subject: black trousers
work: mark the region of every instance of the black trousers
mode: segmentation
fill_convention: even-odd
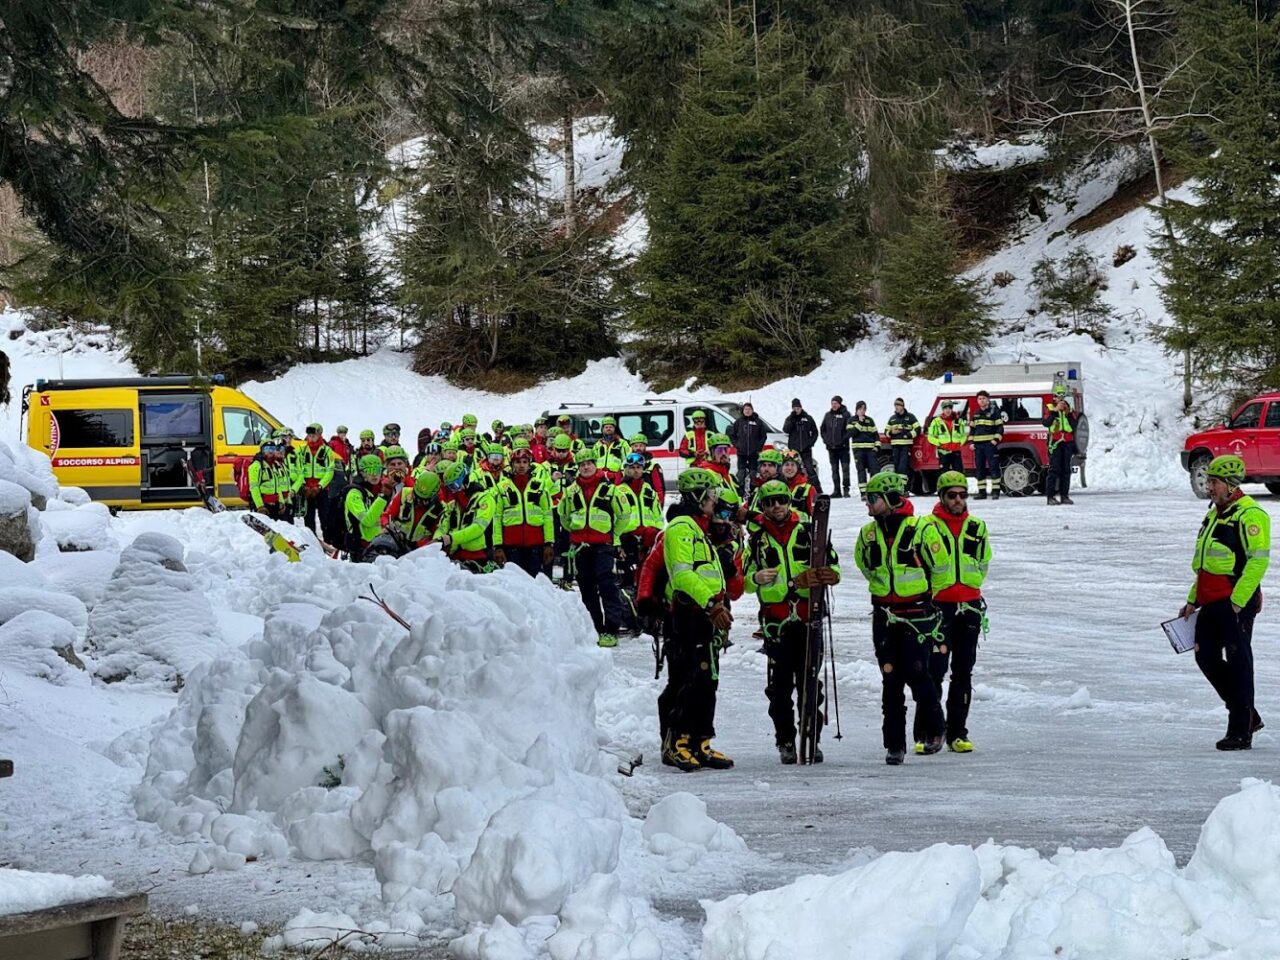
[[[963,468],[962,455],[960,451],[943,451],[939,450],[938,456],[940,469],[943,471],[958,471],[963,472]]]
[[[972,695],[972,677],[982,625],[981,610],[967,609],[961,612],[959,603],[936,601],[935,604],[942,618],[942,630],[945,641],[932,652],[929,663],[929,672],[940,695],[950,667],[950,680],[945,701],[945,728],[947,741],[968,737],[967,719]],[[921,715],[917,711],[915,729],[915,740],[922,740]],[[978,607],[982,601],[970,601],[969,606]]]
[[[989,490],[994,491],[999,491],[1001,482],[1000,478],[1001,474],[997,452],[997,444],[990,442],[974,443],[975,474],[978,481],[978,489],[983,491],[983,480],[989,480]]]
[[[816,465],[812,456],[812,449],[810,448],[799,452],[803,467],[808,479],[819,493],[822,492],[822,489]]]
[[[814,743],[820,739],[822,724],[820,710],[823,699],[823,686],[819,679],[823,663],[824,647],[820,636],[810,656],[810,669],[806,672],[805,666],[808,635],[806,625],[798,621],[790,621],[774,636],[777,626],[765,623],[765,651],[768,656],[767,678],[765,691],[769,704],[768,712],[774,726],[777,745],[796,743],[798,726],[796,716],[803,707],[812,719],[817,717],[814,731]]]
[[[892,445],[893,459],[895,472],[908,478],[908,487],[910,487],[910,481],[913,475],[912,464],[912,445]]]
[[[1056,496],[1068,497],[1071,474],[1072,446],[1063,442],[1049,454],[1049,468],[1046,486],[1046,497],[1052,497]]]
[[[850,465],[850,449],[847,444],[842,447],[828,447],[828,455],[832,476],[831,490],[834,495],[843,491],[846,495],[849,491],[851,486]]]
[[[737,458],[737,469],[736,478],[739,491],[745,500],[749,495],[751,478],[755,476],[758,469],[758,462],[759,454],[746,454],[738,453]]]
[[[532,547],[511,547],[505,548],[507,561],[519,567],[532,577],[536,577],[539,573],[545,573],[550,579],[550,574],[544,566],[542,561],[543,549],[542,545]]]
[[[1253,625],[1260,603],[1259,593],[1255,593],[1249,604],[1236,615],[1228,598],[1203,605],[1199,609],[1195,631],[1195,656],[1197,664],[1228,709],[1228,735],[1250,737],[1251,719],[1254,706],[1254,673],[1251,643]]]
[[[939,614],[929,605],[893,607],[892,612],[895,617],[910,620],[912,624],[889,621],[889,611],[880,605],[873,608],[872,639],[881,672],[882,685],[883,743],[887,750],[906,750],[906,713],[905,690],[909,687],[916,705],[916,734],[925,740],[943,734],[944,724],[938,690],[928,670],[933,641],[926,637],[939,623]]]
[[[612,544],[582,544],[576,555],[576,572],[581,596],[598,633],[616,634],[621,626],[623,615],[623,604],[615,571],[615,552]]]
[[[861,494],[865,495],[867,481],[879,471],[879,461],[876,449],[854,449],[853,454],[853,461],[857,473],[858,487]]]
[[[667,666],[667,684],[658,699],[658,713],[662,737],[665,742],[669,730],[680,736],[686,734],[696,742],[714,737],[714,722],[718,684],[718,650],[713,647],[714,630],[705,612],[692,604],[678,600],[666,621],[665,659]]]
[[[322,534],[325,530],[324,519],[328,510],[328,497],[326,488],[316,488],[314,495],[309,498],[305,495],[305,488],[296,494],[300,499],[300,512],[304,512],[304,524],[314,534],[323,539]]]

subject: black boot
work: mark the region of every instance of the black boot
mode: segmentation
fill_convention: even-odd
[[[781,763],[785,765],[795,765],[797,762],[797,756],[796,747],[794,742],[786,742],[777,744],[780,757]]]
[[[1257,710],[1251,707],[1250,735],[1257,733],[1263,729],[1265,725]]]
[[[975,498],[977,500],[984,500],[988,499],[988,492],[984,489],[980,489],[977,494]]]
[[[1221,751],[1230,751],[1247,750],[1251,749],[1251,737],[1247,735],[1229,734],[1216,743],[1216,748]]]
[[[905,751],[900,748],[895,750],[888,750],[886,754],[885,761],[886,765],[902,765],[905,757]]]

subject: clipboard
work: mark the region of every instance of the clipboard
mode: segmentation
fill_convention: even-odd
[[[1195,638],[1195,630],[1199,612],[1198,608],[1188,618],[1176,617],[1168,621],[1162,622],[1161,626],[1175,653],[1180,654],[1190,651],[1194,648]]]

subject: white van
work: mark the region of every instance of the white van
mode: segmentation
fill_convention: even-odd
[[[554,424],[561,415],[568,415],[572,421],[572,432],[584,442],[595,442],[601,435],[601,422],[606,415],[616,418],[619,435],[624,439],[642,433],[648,438],[648,451],[661,466],[669,490],[674,490],[677,477],[683,466],[679,456],[679,446],[686,432],[692,429],[690,414],[700,410],[708,416],[707,431],[727,434],[732,423],[742,415],[742,403],[724,399],[703,401],[681,398],[651,398],[636,402],[605,405],[565,402],[553,410],[543,411],[550,424]],[[786,447],[786,435],[760,417],[766,431],[766,446]],[[736,473],[736,450],[731,456],[732,471]]]

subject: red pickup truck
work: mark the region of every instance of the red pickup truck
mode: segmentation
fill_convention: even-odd
[[[1270,392],[1249,400],[1221,425],[1189,436],[1180,455],[1182,466],[1188,471],[1192,490],[1199,498],[1207,498],[1205,469],[1214,457],[1224,454],[1237,454],[1243,458],[1246,468],[1246,482],[1263,483],[1272,494],[1280,496],[1280,392]]]

